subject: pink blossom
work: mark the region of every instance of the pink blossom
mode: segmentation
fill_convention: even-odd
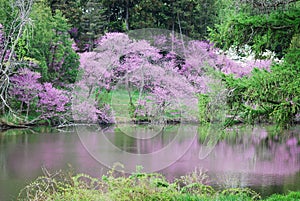
[[[44,83],[43,86],[43,90],[38,94],[39,96],[39,101],[38,103],[39,109],[38,111],[42,113],[42,118],[50,118],[61,115],[61,113],[66,111],[68,106],[67,105],[70,101],[70,100],[67,95],[66,91],[60,90],[53,87],[51,83]]]
[[[16,99],[25,103],[28,104],[35,98],[37,97],[39,92],[42,90],[42,86],[37,79],[41,78],[41,77],[40,73],[34,72],[30,70],[27,68],[20,68],[16,74],[10,78],[12,83],[12,86],[10,90],[11,95],[16,97]]]

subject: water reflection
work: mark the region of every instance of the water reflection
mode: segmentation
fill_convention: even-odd
[[[113,167],[114,163],[119,162],[125,165],[125,172],[130,173],[135,171],[137,165],[140,165],[144,167],[144,171],[151,172],[159,171],[171,165],[180,159],[191,147],[197,136],[197,126],[193,125],[175,125],[171,126],[167,126],[158,133],[155,128],[153,133],[149,130],[140,129],[133,125],[132,131],[128,130],[122,130],[118,127],[114,126],[104,131],[96,130],[92,128],[86,128],[84,127],[76,128],[80,139],[88,152],[100,163],[108,167]],[[134,139],[132,136],[137,130],[138,128],[139,134]]]
[[[113,126],[100,131],[98,127],[83,127],[77,128],[77,132],[60,133],[47,130],[34,132],[26,130],[18,131],[22,134],[12,133],[0,133],[0,200],[6,200],[16,195],[20,188],[41,174],[41,166],[44,165],[51,170],[66,169],[70,163],[76,171],[86,173],[99,177],[108,170],[108,166],[118,161],[124,164],[129,172],[134,170],[136,165],[143,165],[145,171],[159,171],[163,173],[170,179],[180,176],[192,171],[197,167],[207,171],[210,177],[210,184],[219,187],[244,187],[249,186],[264,194],[286,192],[290,190],[300,190],[300,128],[295,128],[285,133],[282,138],[271,136],[271,127],[238,127],[216,136],[218,138],[209,138],[203,137],[203,130],[194,125],[177,125],[154,128],[142,126],[123,125],[121,126]]]

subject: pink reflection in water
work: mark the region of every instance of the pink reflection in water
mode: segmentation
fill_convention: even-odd
[[[6,142],[0,140],[0,145],[2,156],[0,159],[0,178],[8,182],[13,179],[24,180],[28,182],[41,174],[41,166],[44,165],[51,170],[66,169],[67,164],[71,164],[76,171],[90,174],[93,176],[99,177],[108,170],[103,161],[108,160],[112,162],[124,160],[124,152],[144,154],[148,153],[153,153],[163,149],[171,143],[173,148],[163,154],[154,157],[144,158],[133,157],[129,160],[125,159],[124,165],[134,170],[136,165],[143,163],[146,171],[156,170],[161,166],[162,162],[168,162],[170,165],[165,169],[161,171],[170,179],[180,176],[192,171],[197,167],[207,171],[211,176],[210,180],[212,184],[232,186],[257,186],[280,185],[288,184],[300,190],[300,157],[299,134],[293,135],[284,142],[280,142],[267,137],[267,131],[261,127],[246,131],[239,137],[229,140],[222,140],[215,144],[210,153],[202,160],[199,159],[199,153],[203,145],[196,139],[187,138],[185,134],[195,131],[187,128],[182,133],[164,133],[145,140],[139,140],[114,133],[114,129],[110,128],[110,133],[105,134],[107,139],[117,147],[119,151],[111,151],[109,145],[103,139],[103,134],[96,132],[88,135],[84,145],[76,133],[29,135],[27,140],[13,140],[13,138],[22,138],[22,136],[5,136]],[[182,154],[182,156],[179,160],[175,160],[170,156]],[[92,155],[91,152],[98,153],[102,153],[100,159]],[[186,153],[181,150],[188,146],[189,148]],[[5,190],[6,187],[1,185],[0,188]],[[174,140],[177,134],[180,136]]]
[[[286,143],[289,147],[290,146],[297,145],[298,141],[296,137],[291,137],[293,138],[288,139]]]
[[[164,171],[171,179],[174,175],[178,177],[189,171],[193,171],[194,167],[202,168],[203,170],[207,170],[209,174],[213,176],[211,183],[212,185],[223,184],[228,187],[247,186],[257,186],[280,185],[284,182],[284,178],[292,176],[300,173],[300,147],[298,144],[298,140],[299,136],[289,138],[285,143],[281,143],[268,139],[266,133],[268,132],[264,129],[261,128],[255,129],[250,139],[246,134],[244,139],[239,141],[235,140],[233,144],[231,140],[224,140],[217,143],[214,148],[206,158],[200,161],[196,156],[201,149],[202,145],[198,143],[197,146],[192,149],[175,164]],[[191,153],[195,155],[195,157],[190,157]],[[298,181],[300,184],[300,179],[298,175]],[[236,184],[226,184],[228,182]]]

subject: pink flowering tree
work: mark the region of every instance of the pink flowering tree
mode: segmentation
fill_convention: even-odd
[[[17,74],[13,75],[11,78],[12,85],[10,89],[10,93],[12,97],[14,97],[19,101],[21,102],[20,108],[20,112],[21,114],[26,106],[26,120],[28,117],[31,105],[33,108],[37,101],[38,97],[38,95],[42,89],[42,85],[40,84],[38,79],[42,78],[41,77],[40,73],[34,72],[30,70],[27,68],[22,68],[18,70]]]
[[[211,108],[205,111],[211,117],[220,115],[219,119],[225,119],[224,114],[229,110],[225,106],[227,101],[227,97],[230,96],[232,88],[226,86],[226,82],[224,82],[222,74],[231,75],[235,78],[240,78],[245,77],[245,79],[252,77],[252,73],[255,68],[270,71],[270,67],[272,64],[272,59],[262,60],[247,59],[245,60],[235,60],[227,56],[226,53],[222,53],[210,43],[206,41],[200,41],[186,40],[182,43],[174,38],[172,44],[168,46],[171,40],[164,36],[157,36],[154,42],[165,51],[164,58],[165,60],[169,61],[169,67],[175,70],[186,78],[190,84],[194,87],[198,94],[205,95],[205,100],[209,101],[206,107]],[[174,51],[174,44],[178,44],[178,47],[182,47],[181,51]],[[242,104],[243,100],[240,100]]]
[[[216,71],[241,77],[248,75],[254,67],[268,70],[270,61],[251,61],[242,64],[228,58],[223,54],[219,54],[212,44],[203,41],[183,40],[171,34],[167,37],[152,37],[156,40],[140,40],[134,39],[123,33],[108,33],[97,41],[98,47],[92,52],[80,53],[80,66],[76,84],[73,87],[73,98],[65,91],[54,87],[53,83],[42,83],[40,74],[25,68],[20,68],[12,78],[12,85],[10,92],[20,103],[20,113],[26,112],[27,119],[30,110],[39,112],[41,119],[52,119],[68,118],[70,102],[72,101],[72,114],[75,121],[90,122],[113,123],[120,113],[113,104],[116,98],[111,91],[124,90],[127,94],[126,111],[120,111],[129,113],[132,121],[157,121],[161,122],[172,121],[197,121],[198,115],[198,94],[208,94],[212,97],[218,97],[212,86],[221,85],[211,71]],[[215,104],[216,108],[220,105],[220,101]]]
[[[34,72],[27,68],[20,68],[15,75],[10,78],[12,84],[9,91],[12,98],[13,99],[20,103],[19,113],[21,114],[24,112],[26,113],[25,118],[25,122],[27,122],[30,112],[37,112],[35,120],[46,119],[51,120],[62,116],[66,113],[70,101],[69,96],[66,91],[57,89],[53,87],[51,83],[47,83],[41,84],[40,81],[41,76],[39,72]]]
[[[178,53],[173,51],[171,46],[164,45],[161,43],[169,43],[167,39],[161,40],[162,37],[158,37],[159,41],[159,46],[163,47],[167,53],[163,58],[166,59],[170,62],[170,66],[176,70],[182,75],[186,77],[197,89],[199,93],[205,93],[207,90],[207,83],[210,83],[209,79],[206,75],[209,69],[217,70],[225,74],[232,74],[236,77],[241,77],[245,76],[250,75],[252,70],[256,68],[269,70],[272,62],[271,60],[249,60],[245,62],[239,62],[232,59],[228,57],[223,53],[219,53],[219,49],[215,48],[213,44],[206,41],[202,41],[188,40],[180,44],[176,39],[175,41],[184,50]]]
[[[220,95],[226,96],[226,88],[222,85],[221,78],[215,77],[215,72],[227,74],[234,74],[235,77],[249,76],[251,72],[255,67],[268,70],[271,63],[270,61],[250,61],[247,63],[239,63],[229,58],[224,54],[220,54],[218,49],[214,48],[213,44],[205,41],[195,41],[171,34],[163,36],[150,34],[147,40],[139,39],[140,33],[133,37],[121,33],[108,33],[97,41],[98,47],[92,52],[85,52],[80,54],[80,76],[78,76],[73,99],[73,114],[77,120],[89,121],[88,119],[93,122],[98,121],[107,123],[116,121],[113,117],[118,115],[111,102],[107,101],[103,101],[103,96],[107,96],[112,91],[122,90],[127,92],[129,109],[121,112],[129,112],[132,120],[149,120],[157,118],[165,122],[171,119],[181,121],[193,121],[197,119],[198,106],[198,94],[206,94],[219,100],[215,103],[215,108],[219,107],[221,102]]]
[[[177,100],[184,100],[184,96],[193,95],[194,99],[194,88],[190,86],[186,78],[181,75],[171,66],[172,62],[164,59],[159,49],[152,46],[146,40],[132,40],[126,34],[116,33],[109,33],[100,39],[98,43],[98,47],[95,52],[90,52],[81,54],[81,64],[82,74],[77,83],[79,87],[75,94],[83,93],[85,97],[95,96],[89,100],[85,100],[79,97],[74,98],[74,101],[83,100],[77,104],[73,104],[73,109],[82,104],[86,106],[87,102],[95,106],[86,107],[91,109],[95,114],[99,113],[99,103],[97,98],[103,90],[109,91],[118,88],[128,91],[128,102],[130,109],[131,117],[135,119],[142,116],[146,119],[157,117],[159,113],[162,118],[166,113],[166,111],[175,111],[176,114],[183,107]],[[138,94],[134,101],[133,93],[138,92]]]
[[[65,112],[69,110],[69,103],[70,101],[68,93],[66,91],[57,89],[53,87],[51,83],[44,83],[42,89],[38,94],[39,100],[37,105],[38,109],[37,111],[41,113],[41,118],[44,119],[52,119],[56,117],[60,117],[64,115]]]
[[[98,41],[100,47],[94,52],[85,52],[80,54],[80,65],[78,78],[73,91],[72,106],[73,117],[75,121],[91,122],[95,122],[99,121],[107,123],[112,123],[113,119],[109,113],[109,105],[103,103],[99,103],[99,97],[103,91],[109,91],[113,86],[114,81],[117,75],[114,70],[118,66],[120,57],[125,54],[126,48],[130,41],[128,37],[125,34],[115,33],[116,34],[108,33]]]
[[[67,22],[59,12],[54,16],[43,2],[35,2],[31,0],[26,1],[13,1],[5,4],[10,12],[5,18],[5,28],[0,24],[0,100],[0,114],[5,114],[12,115],[16,119],[21,120],[15,123],[23,122],[28,123],[29,116],[35,116],[39,119],[47,113],[52,113],[51,118],[54,117],[52,111],[44,108],[44,104],[39,103],[42,97],[40,97],[41,93],[47,93],[50,97],[50,92],[47,91],[43,83],[47,81],[58,87],[65,89],[67,84],[74,82],[79,64],[78,60],[78,56],[71,48],[71,41],[67,30],[69,29]],[[36,112],[38,106],[44,111]],[[61,113],[61,107],[57,107],[57,112]],[[9,120],[5,118],[4,122],[9,124]]]

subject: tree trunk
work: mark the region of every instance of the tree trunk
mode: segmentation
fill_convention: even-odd
[[[125,19],[126,31],[129,31],[129,0],[126,0],[126,18]]]

